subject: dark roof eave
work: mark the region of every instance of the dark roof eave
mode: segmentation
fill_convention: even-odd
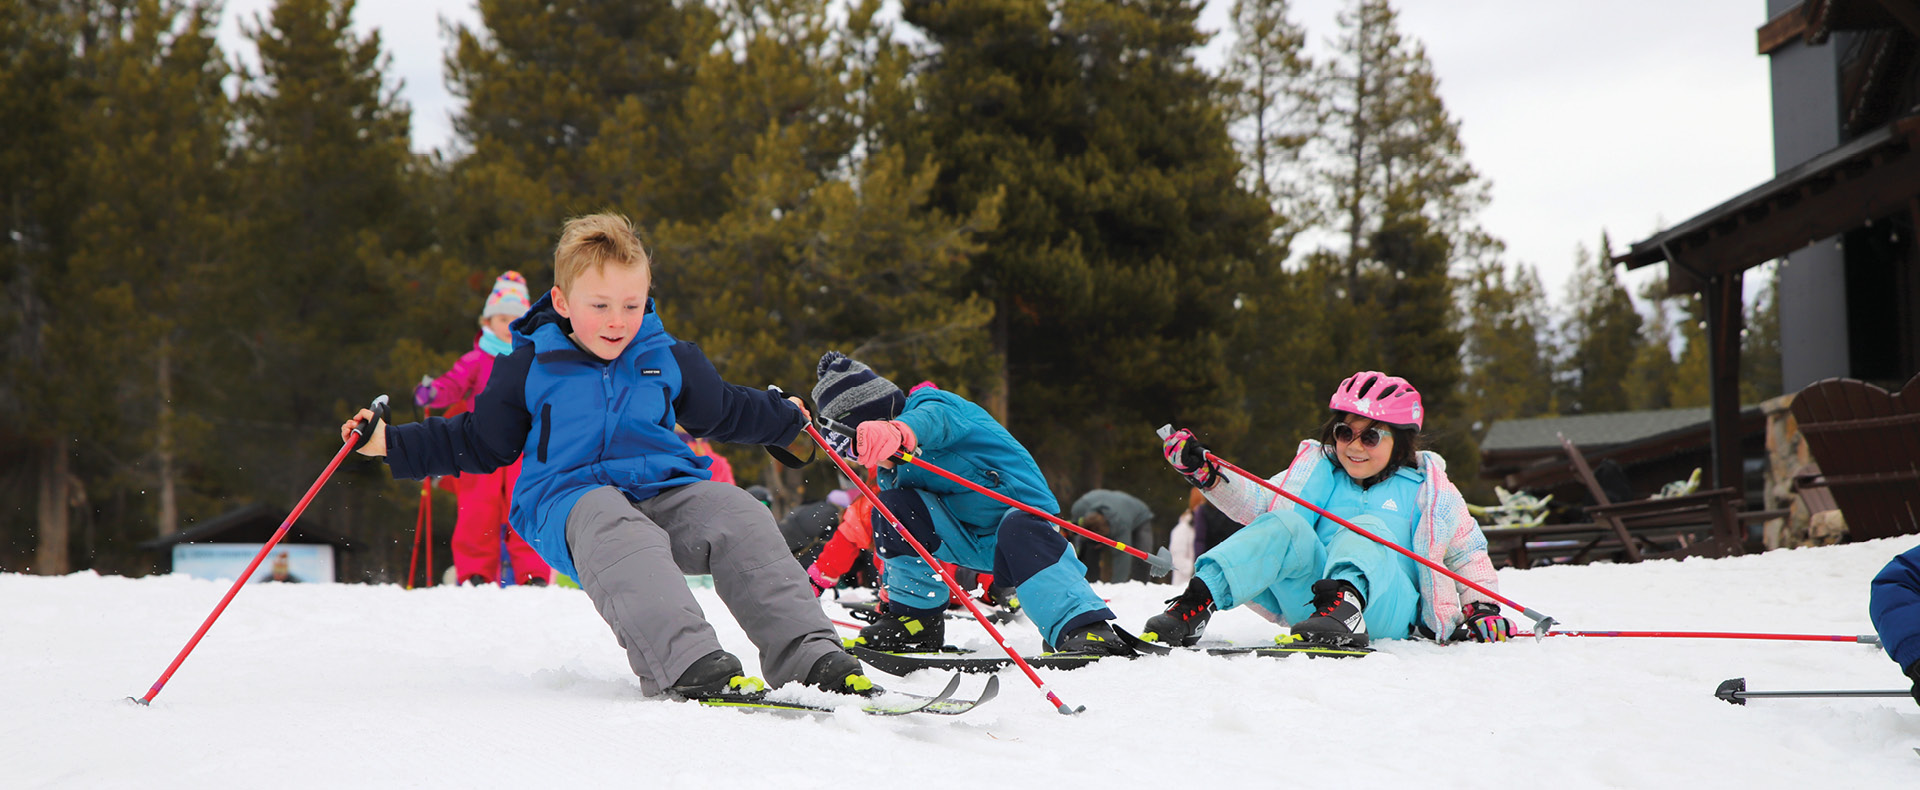
[[[1871,131],[1848,143],[1828,151],[1780,173],[1776,177],[1673,227],[1632,245],[1626,253],[1610,258],[1611,262],[1626,265],[1629,270],[1668,261],[1668,247],[1688,237],[1709,231],[1713,227],[1774,197],[1799,187],[1802,183],[1822,176],[1850,162],[1869,156],[1879,149],[1908,141],[1920,128],[1920,115],[1909,115]]]

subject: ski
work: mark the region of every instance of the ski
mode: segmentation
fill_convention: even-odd
[[[948,646],[939,651],[894,652],[878,650],[860,645],[848,645],[849,651],[868,666],[891,675],[904,676],[916,671],[930,669],[966,673],[994,673],[1012,665],[1011,658],[976,656],[970,650]],[[1332,646],[1297,641],[1290,635],[1277,638],[1275,644],[1258,646],[1221,646],[1217,643],[1187,648],[1176,648],[1141,640],[1123,629],[1115,627],[1115,633],[1140,656],[1167,655],[1177,652],[1231,657],[1245,655],[1274,658],[1301,655],[1312,657],[1347,658],[1361,657],[1376,651],[1372,648]],[[1021,657],[1032,667],[1071,670],[1090,665],[1106,658],[1133,658],[1108,654],[1066,653],[1045,653]]]
[[[879,716],[901,716],[923,712],[941,715],[959,715],[997,696],[997,682],[989,682],[979,698],[971,700],[951,700],[961,683],[961,676],[955,673],[943,690],[932,696],[919,695],[906,692],[886,692],[884,696],[900,698],[896,701],[864,701],[859,708],[863,714]],[[707,707],[801,715],[830,715],[837,711],[837,707],[791,701],[768,699],[708,699],[698,700],[701,705]]]
[[[1203,644],[1190,647],[1172,647],[1140,639],[1121,629],[1115,630],[1137,652],[1154,655],[1165,655],[1177,652],[1203,652],[1208,655],[1221,656],[1250,655],[1264,657],[1283,657],[1295,655],[1341,658],[1362,657],[1375,651],[1369,647],[1335,646],[1313,643],[1298,639],[1292,635],[1286,635],[1276,638],[1274,645],[1242,646],[1211,644]]]
[[[989,676],[980,696],[972,700],[960,700],[946,699],[936,701],[923,708],[922,712],[937,715],[961,715],[995,698],[998,694],[999,686],[998,676]]]
[[[845,601],[836,601],[856,618],[870,623],[876,620],[879,603],[870,601],[849,602]],[[1019,609],[1003,609],[992,606],[987,615],[987,620],[997,625],[1003,625],[1018,619]],[[944,612],[944,618],[951,620],[972,622],[973,618],[967,610],[962,609],[949,609]]]
[[[889,652],[858,645],[847,647],[850,652],[870,667],[885,673],[903,677],[913,672],[930,669],[966,673],[993,673],[1013,665],[1011,659],[1006,657],[975,657],[970,655],[971,651],[955,651]],[[1066,653],[1049,653],[1023,658],[1031,667],[1072,670],[1111,656],[1092,654]]]

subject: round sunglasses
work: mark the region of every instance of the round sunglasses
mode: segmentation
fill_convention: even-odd
[[[1382,441],[1391,437],[1390,429],[1376,425],[1359,433],[1357,437],[1364,448],[1373,448],[1379,445]],[[1333,437],[1337,443],[1344,444],[1353,442],[1356,438],[1356,433],[1349,424],[1343,423],[1335,426]]]

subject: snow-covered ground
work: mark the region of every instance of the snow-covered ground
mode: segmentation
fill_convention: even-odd
[[[1219,658],[1188,654],[1045,673],[1050,686],[1085,714],[1061,717],[1017,670],[1003,673],[1001,698],[963,717],[868,718],[854,711],[794,720],[643,698],[608,630],[579,590],[249,584],[150,707],[134,706],[224,592],[227,584],[163,576],[138,580],[82,574],[55,578],[0,574],[0,786],[113,788],[486,787],[678,788],[1087,787],[1121,782],[1174,787],[1532,787],[1725,788],[1912,787],[1920,778],[1920,711],[1910,699],[1760,700],[1739,708],[1711,696],[1722,679],[1746,677],[1752,690],[1905,688],[1908,682],[1878,649],[1854,644],[1672,639],[1558,639],[1446,647],[1394,641],[1366,660]],[[1503,593],[1576,629],[1668,629],[1866,634],[1868,581],[1886,560],[1915,542],[1909,538],[1737,558],[1502,572]],[[1169,586],[1099,586],[1131,629],[1161,607]],[[1278,629],[1243,609],[1218,615],[1209,635],[1245,642],[1269,639]],[[753,665],[753,650],[709,589],[697,591],[725,644]],[[949,628],[949,641],[992,650],[982,630],[969,623]],[[1037,650],[1039,636],[1023,622],[1008,629],[1017,646]],[[941,680],[925,674],[882,684],[928,692]]]

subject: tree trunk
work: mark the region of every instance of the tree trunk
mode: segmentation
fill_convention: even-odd
[[[158,356],[158,406],[156,438],[156,452],[159,477],[159,511],[157,521],[158,536],[168,536],[178,531],[179,521],[177,502],[175,456],[171,432],[173,412],[171,405],[170,341],[164,337],[159,341]]]
[[[990,328],[990,339],[997,375],[997,382],[984,393],[982,406],[1004,425],[1010,425],[1010,383],[1009,366],[1010,326],[1008,316],[1010,300],[1003,298],[996,311]]]
[[[49,445],[46,461],[41,468],[37,522],[38,544],[34,570],[42,575],[63,575],[71,571],[69,555],[70,522],[69,493],[70,472],[68,455],[70,442],[65,435],[56,435]]]

